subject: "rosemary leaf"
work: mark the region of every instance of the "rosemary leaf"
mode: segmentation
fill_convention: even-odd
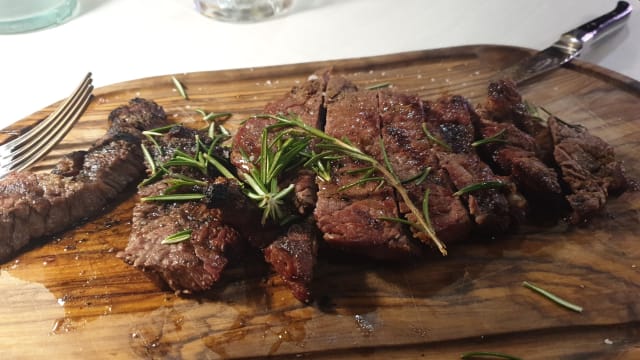
[[[161,169],[144,180],[138,185],[138,187],[142,187],[155,182],[156,181],[161,179],[162,177],[166,172],[165,168],[161,168]]]
[[[179,157],[181,158],[175,158],[170,160],[165,163],[165,166],[169,167],[174,166],[182,166],[195,167],[201,170],[205,169],[202,163],[201,163],[194,159],[185,158]]]
[[[203,187],[207,185],[207,182],[205,181],[195,179],[186,177],[182,177],[178,178],[170,179],[169,183],[173,186],[177,188],[177,187],[190,186],[199,186]],[[169,191],[165,190],[165,193],[169,193]]]
[[[204,156],[208,163],[214,166],[225,178],[234,180],[239,181],[236,176],[235,176],[219,161],[214,157],[208,154],[204,154],[203,156]]]
[[[202,200],[205,196],[204,194],[188,193],[186,194],[167,194],[145,197],[141,198],[141,201],[179,201]]]
[[[430,172],[432,167],[428,167],[414,176],[407,179],[401,181],[402,184],[407,184],[407,183],[415,181],[415,185],[419,185],[426,180],[426,178]]]
[[[556,295],[533,284],[526,281],[523,281],[522,285],[525,287],[530,289],[542,295],[555,303],[573,311],[581,313],[584,309],[580,306],[576,305],[561,298]]]
[[[386,180],[382,177],[365,177],[367,178],[362,178],[352,183],[345,185],[342,186],[338,188],[338,192],[344,191],[350,188],[364,184],[370,182],[377,182]]]
[[[268,191],[264,184],[256,180],[260,177],[259,176],[255,174],[249,174],[244,173],[243,176],[243,180],[246,184],[250,186],[256,195],[260,196],[264,196]],[[251,196],[254,195],[250,193],[247,195]],[[256,172],[252,171],[252,173]]]
[[[218,128],[222,134],[223,135],[226,137],[230,137],[231,135],[231,134],[224,126],[220,125],[218,125]]]
[[[405,219],[393,217],[380,217],[377,219],[381,220],[399,223],[407,225],[414,227],[417,227],[417,225]]]
[[[201,115],[202,116],[202,120],[207,121],[205,122],[210,123],[214,120],[220,118],[224,118],[229,117],[233,114],[228,112],[219,113],[211,112],[207,112],[202,109],[196,109],[195,111]]]
[[[374,173],[375,169],[373,167],[369,166],[370,167],[366,167],[349,170],[344,173],[351,175],[362,174],[364,174],[363,177],[367,177]]]
[[[261,153],[258,160],[259,168],[259,175],[258,179],[263,183],[261,184],[266,184],[267,180],[266,179],[269,167],[270,162],[269,161],[272,155],[269,151],[268,138],[268,130],[263,128],[261,139]]]
[[[460,196],[472,192],[480,190],[489,189],[498,189],[504,187],[506,184],[500,181],[487,181],[473,184],[466,186],[452,194],[455,196]]]
[[[521,360],[521,358],[511,355],[503,353],[497,352],[468,352],[461,355],[461,359],[465,360],[469,360],[483,358],[496,359],[517,360]]]
[[[386,88],[390,87],[391,84],[388,82],[383,82],[385,83],[381,83],[375,84],[365,87],[366,90],[372,90]]]
[[[160,242],[162,243],[160,244],[174,244],[185,241],[190,239],[192,233],[192,229],[187,229],[185,230],[184,230],[168,236]]]
[[[151,176],[152,176],[157,173],[156,172],[156,167],[155,162],[149,151],[146,146],[142,142],[141,146],[145,161],[147,162],[151,171]]]
[[[425,122],[422,125],[422,129],[425,134],[430,141],[433,142],[442,147],[448,151],[451,152],[452,150],[451,146],[442,140],[433,135],[428,129]]]
[[[193,179],[186,180],[184,179],[172,179],[169,183],[172,185],[168,187],[163,191],[164,196],[165,195],[173,194],[182,189],[186,187],[205,186],[207,182],[200,181]]]
[[[338,156],[334,156],[335,153],[331,151],[324,151],[320,153],[315,153],[313,150],[308,156],[308,158],[304,164],[302,165],[305,166],[311,166],[319,161],[326,160],[336,160],[342,157]]]
[[[401,182],[400,181],[394,170],[387,153],[386,150],[383,139],[381,137],[380,139],[380,145],[381,151],[383,158],[384,163],[387,169],[397,182]]]
[[[189,100],[188,96],[182,83],[174,76],[172,76],[171,79],[174,85],[174,86],[182,98],[186,100]]]
[[[485,144],[499,142],[503,143],[507,143],[507,141],[504,137],[505,133],[505,129],[502,129],[501,131],[490,137],[481,139],[476,141],[471,144],[472,147],[477,147]]]
[[[161,136],[163,135],[173,128],[182,125],[174,124],[170,124],[168,125],[167,125],[152,129],[143,131],[142,134],[148,136]]]
[[[541,113],[542,112],[548,113],[546,114],[548,115],[552,115],[547,110],[541,107],[539,107],[531,103],[525,101],[524,103],[526,111],[526,113],[536,120],[541,123],[546,123],[546,121]]]

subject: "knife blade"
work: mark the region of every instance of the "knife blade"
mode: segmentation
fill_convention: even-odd
[[[632,7],[627,1],[619,1],[615,9],[572,30],[565,33],[551,46],[499,72],[493,79],[510,79],[517,84],[524,82],[532,78],[557,68],[569,62],[580,55],[585,48],[586,44],[595,42],[618,30],[623,27],[632,11]]]

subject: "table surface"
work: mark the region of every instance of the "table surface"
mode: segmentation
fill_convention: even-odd
[[[73,18],[59,26],[23,34],[1,35],[0,85],[0,129],[67,96],[87,72],[92,71],[96,87],[128,80],[165,74],[274,65],[378,55],[472,44],[497,44],[543,49],[556,40],[560,34],[614,8],[617,1],[590,0],[557,2],[553,0],[529,1],[485,0],[431,1],[409,0],[298,0],[293,9],[283,16],[254,24],[234,24],[215,21],[197,13],[191,0],[81,0]],[[640,79],[640,16],[635,10],[624,29],[585,52],[581,58],[635,79]],[[640,8],[640,1],[630,0],[633,7]]]

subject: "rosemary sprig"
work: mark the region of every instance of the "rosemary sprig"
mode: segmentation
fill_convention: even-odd
[[[428,129],[425,122],[422,125],[422,129],[425,134],[430,141],[433,142],[442,147],[448,151],[451,152],[452,150],[451,146],[442,140],[433,135]]]
[[[389,186],[393,187],[415,217],[417,222],[415,225],[420,231],[426,233],[435,244],[443,255],[447,254],[446,247],[438,238],[433,228],[425,217],[422,211],[416,207],[402,183],[395,174],[386,165],[381,163],[352,144],[350,142],[333,137],[320,130],[306,124],[297,117],[287,117],[279,115],[265,115],[276,120],[276,124],[271,126],[272,128],[283,127],[292,127],[301,131],[320,141],[315,146],[323,150],[350,157],[355,160],[359,160],[368,163],[384,180]],[[387,163],[387,159],[383,162]]]
[[[395,173],[392,165],[389,158],[382,138],[380,138],[379,142],[379,146],[380,146],[384,164],[389,173],[391,174],[395,181],[395,182],[402,183],[398,177]]]
[[[364,177],[362,178],[349,184],[344,185],[338,188],[338,191],[341,192],[351,188],[357,186],[370,182],[384,182],[385,179],[382,177]]]
[[[156,174],[157,170],[155,162],[149,151],[147,147],[142,142],[141,146],[144,157],[144,158],[150,169],[152,175]]]
[[[476,147],[490,143],[494,143],[498,142],[503,143],[507,143],[507,140],[504,138],[506,129],[502,129],[502,130],[490,137],[481,139],[476,141],[471,144],[472,147]]]
[[[192,229],[186,229],[168,236],[160,242],[162,243],[160,244],[174,244],[182,242],[190,239],[192,233]]]
[[[269,218],[278,222],[287,219],[288,217],[283,208],[284,202],[284,198],[294,190],[294,184],[291,184],[282,190],[276,185],[267,188],[258,183],[252,176],[245,174],[244,179],[246,183],[250,186],[253,192],[248,192],[247,196],[258,202],[258,206],[263,209],[263,214],[260,222],[264,225]],[[276,184],[274,181],[270,184]]]
[[[220,130],[219,131],[222,137],[226,138],[230,137],[229,131],[220,124],[217,120],[225,120],[229,118],[232,114],[228,112],[219,113],[211,112],[207,112],[202,109],[196,109],[195,111],[202,116],[202,120],[207,123],[208,131],[208,136],[213,139],[217,138],[219,137],[216,130]],[[222,140],[222,138],[219,139]]]
[[[416,185],[420,185],[421,183],[425,181],[431,170],[431,167],[426,167],[425,169],[414,176],[407,179],[401,181],[401,183],[406,184],[411,182],[415,182]]]
[[[199,109],[195,109],[196,112],[202,116],[202,120],[206,121],[208,123],[220,118],[227,118],[229,117],[233,114],[228,112],[219,113],[211,112],[207,112],[203,109],[197,108]]]
[[[316,153],[314,149],[309,153],[304,155],[308,157],[307,161],[303,165],[303,167],[310,168],[313,170],[320,179],[327,182],[331,180],[330,161],[339,159],[335,155],[334,157],[332,152],[326,152]]]
[[[247,196],[256,201],[258,205],[263,211],[261,222],[265,224],[268,219],[280,223],[289,219],[291,215],[286,210],[284,199],[294,190],[294,185],[290,184],[282,188],[279,183],[281,174],[290,170],[301,166],[309,161],[309,157],[315,157],[307,152],[310,142],[309,138],[302,137],[292,132],[281,131],[270,140],[269,133],[272,127],[266,127],[263,131],[261,137],[261,149],[258,158],[253,161],[254,167],[248,172],[242,174],[242,181],[249,186],[245,192]],[[247,154],[243,154],[245,160],[249,162]],[[316,160],[320,158],[315,156]]]
[[[487,181],[485,182],[475,183],[464,187],[453,193],[453,196],[461,196],[468,193],[480,190],[489,189],[498,189],[507,185],[503,182],[499,181]]]
[[[532,290],[542,295],[555,303],[573,311],[581,313],[584,309],[582,307],[574,304],[561,298],[556,295],[533,284],[527,281],[523,281],[522,286]]]
[[[182,83],[174,76],[172,76],[171,79],[173,83],[175,88],[184,100],[189,100],[189,98]]]
[[[402,218],[392,217],[387,217],[383,216],[378,218],[380,220],[395,222],[410,226],[414,227],[416,226],[415,223],[413,223],[407,220]]]
[[[538,121],[545,124],[546,120],[542,117],[541,111],[545,112],[549,115],[551,115],[550,113],[546,111],[546,109],[537,106],[529,102],[525,101],[524,104],[526,113]]]
[[[513,360],[521,360],[521,358],[511,355],[503,353],[497,352],[491,352],[477,351],[475,352],[468,352],[461,355],[461,359],[465,360],[469,360],[483,358],[487,358]]]
[[[365,87],[366,90],[372,90],[386,88],[390,87],[391,84],[388,82],[385,82],[381,83],[375,84]]]

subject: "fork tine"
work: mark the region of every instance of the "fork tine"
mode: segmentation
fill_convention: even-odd
[[[92,83],[91,75],[93,74],[88,73],[81,83],[67,99],[65,99],[63,103],[44,119],[27,131],[16,138],[2,145],[2,146],[16,148],[26,141],[37,134],[42,132],[48,128],[51,120],[57,120],[62,114],[62,113],[67,111],[71,104],[84,89]]]
[[[0,172],[19,171],[29,166],[41,158],[67,134],[80,117],[88,105],[92,96],[91,73],[89,73],[80,85],[69,98],[68,98],[50,115],[24,134],[8,143],[2,145],[2,147],[9,146],[7,152],[0,157],[7,158],[11,158],[7,161],[5,160],[0,168]],[[4,176],[0,173],[0,177]]]

